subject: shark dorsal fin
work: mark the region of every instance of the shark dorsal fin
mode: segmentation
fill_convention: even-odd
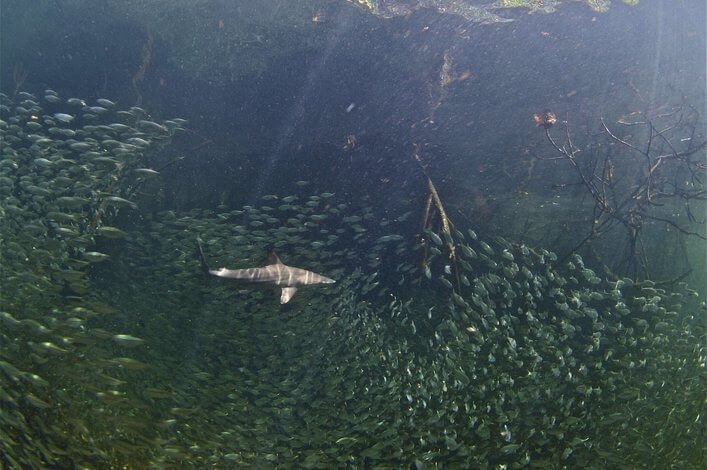
[[[277,264],[283,264],[276,253],[274,251],[270,251],[268,255],[268,265]]]

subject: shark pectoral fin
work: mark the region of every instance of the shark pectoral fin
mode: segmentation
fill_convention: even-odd
[[[280,303],[284,304],[288,303],[290,299],[294,296],[297,291],[297,287],[284,287],[282,289]]]

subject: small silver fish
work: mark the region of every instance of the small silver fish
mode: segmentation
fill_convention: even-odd
[[[64,113],[54,113],[53,117],[58,120],[65,123],[69,123],[74,120],[74,116]]]

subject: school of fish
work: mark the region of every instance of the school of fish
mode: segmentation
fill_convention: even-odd
[[[648,281],[608,279],[586,266],[577,254],[562,262],[550,251],[475,232],[475,227],[458,227],[451,234],[409,231],[410,221],[421,211],[412,201],[406,214],[385,214],[372,200],[348,201],[333,184],[329,192],[312,192],[306,180],[298,183],[296,194],[261,194],[252,205],[181,210],[166,206],[145,210],[161,176],[152,159],[187,123],[182,119],[155,120],[142,108],[123,109],[108,99],[63,98],[48,89],[37,95],[0,96],[0,260],[2,280],[0,295],[0,462],[7,468],[215,467],[294,468],[560,468],[699,467],[702,463],[704,427],[705,308],[697,292],[682,282],[664,286]],[[273,248],[287,264],[337,282],[303,288],[280,305],[280,291],[233,284],[204,274],[196,244],[198,236],[211,265],[236,270],[267,266],[266,253]]]

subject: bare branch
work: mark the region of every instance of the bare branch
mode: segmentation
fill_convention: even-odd
[[[670,225],[682,233],[686,235],[695,236],[701,239],[707,240],[707,236],[703,235],[699,233],[690,231],[681,227],[676,223],[672,220],[660,217],[653,216],[646,214],[642,214],[642,216],[650,219],[666,223]]]
[[[681,234],[707,240],[704,232],[690,228],[703,222],[696,220],[690,207],[690,201],[707,201],[704,185],[707,162],[691,157],[707,147],[707,139],[698,131],[699,113],[688,104],[686,106],[660,110],[649,116],[645,113],[631,113],[631,120],[623,118],[617,122],[623,125],[645,127],[644,143],[630,137],[620,137],[609,128],[603,117],[599,118],[602,132],[591,137],[616,142],[621,146],[612,146],[601,156],[602,143],[598,142],[580,148],[575,146],[568,126],[565,122],[564,142],[558,142],[549,132],[550,125],[539,123],[544,127],[547,140],[559,156],[540,160],[565,160],[575,171],[582,185],[594,201],[591,223],[588,231],[563,259],[619,226],[625,227],[626,255],[610,264],[629,274],[650,277],[649,261],[643,239],[646,219],[668,224]],[[651,208],[664,206],[669,198],[679,198],[685,201],[685,210],[688,215],[688,225],[682,225],[674,218],[650,214]],[[627,148],[641,163],[640,167],[632,166],[631,161],[619,155],[614,160],[611,148]],[[584,156],[580,161],[576,158],[581,151]],[[620,161],[616,168],[613,161]],[[605,261],[597,260],[606,267]],[[588,250],[595,253],[594,247]]]

